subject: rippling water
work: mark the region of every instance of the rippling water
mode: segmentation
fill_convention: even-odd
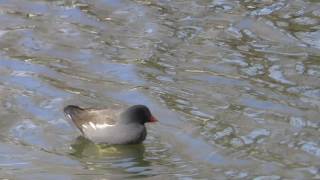
[[[87,1],[83,0],[58,0],[54,1],[36,0],[0,0],[0,178],[23,179],[122,179],[127,178],[202,179],[304,179],[320,179],[320,3],[316,0],[203,0],[195,1],[141,0],[130,1],[108,0]],[[161,121],[156,125],[150,125],[148,138],[142,145],[120,146],[98,146],[78,137],[79,132],[64,119],[62,108],[68,104],[76,104],[86,107],[105,107],[114,104],[147,104]]]

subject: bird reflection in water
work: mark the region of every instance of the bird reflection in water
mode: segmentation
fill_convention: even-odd
[[[93,169],[97,170],[99,169],[104,170],[109,170],[113,174],[117,173],[121,174],[126,173],[130,174],[130,176],[139,177],[151,176],[156,175],[151,171],[152,163],[144,158],[145,148],[144,144],[119,145],[96,144],[81,136],[79,136],[71,146],[71,150],[70,154],[78,159],[82,162],[85,163],[88,169]]]

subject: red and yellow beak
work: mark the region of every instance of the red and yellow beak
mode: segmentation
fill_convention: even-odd
[[[158,120],[153,116],[151,116],[149,120],[149,122],[157,122]]]

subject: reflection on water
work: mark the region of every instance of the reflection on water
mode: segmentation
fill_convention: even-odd
[[[72,149],[71,155],[74,156],[87,164],[87,168],[96,170],[101,168],[102,172],[105,169],[109,169],[115,174],[122,174],[120,175],[128,174],[132,175],[128,177],[137,177],[152,176],[152,167],[151,162],[144,159],[145,148],[143,144],[133,145],[115,145],[111,146],[107,145],[98,145],[91,142],[81,137],[78,137],[76,142],[71,145]],[[132,174],[136,174],[135,176]]]
[[[320,132],[320,62],[320,3],[314,0],[262,0],[218,0],[182,1],[148,0],[123,1],[119,0],[61,0],[57,1],[35,0],[11,0],[0,2],[0,177],[12,179],[109,179],[142,178],[186,179],[190,178],[219,179],[318,179],[320,175],[320,144],[319,140]],[[65,120],[61,109],[68,104],[76,104],[86,107],[106,107],[116,103],[127,105],[140,103],[148,105],[161,122],[148,126],[148,136],[144,144],[125,146],[99,146],[80,138],[77,129]]]

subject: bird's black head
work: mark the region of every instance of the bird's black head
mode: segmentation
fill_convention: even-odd
[[[144,105],[136,105],[129,107],[123,114],[123,118],[126,123],[137,123],[142,124],[150,122],[156,122],[157,120],[157,119],[153,117],[149,109]]]

